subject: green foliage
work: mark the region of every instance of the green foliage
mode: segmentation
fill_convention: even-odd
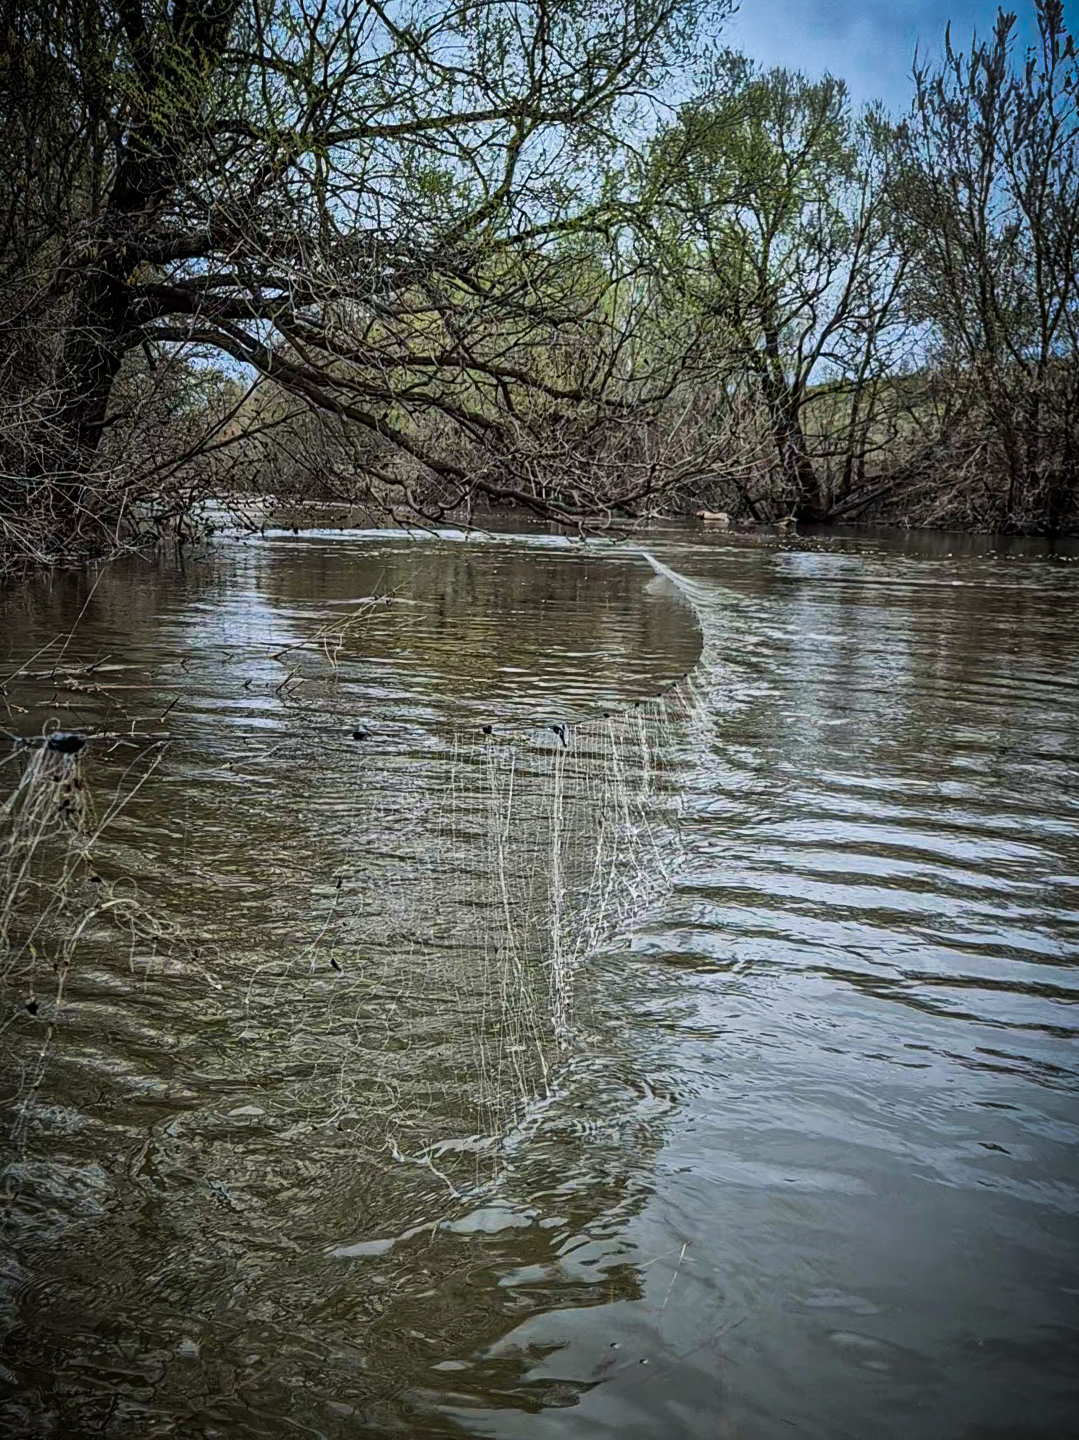
[[[310,408],[367,434],[364,463],[373,484],[398,487],[406,507],[431,494],[436,504],[512,497],[544,513],[598,515],[651,493],[654,463],[627,464],[627,408],[640,402],[642,383],[624,384],[624,340],[606,298],[621,269],[608,171],[655,92],[686,67],[693,37],[725,14],[726,0],[634,0],[615,11],[596,0],[374,5],[351,0],[3,0],[12,124],[0,156],[0,364],[15,379],[23,420],[3,432],[5,471],[23,477],[0,503],[57,531],[109,528],[143,482],[124,472],[128,431],[118,385],[140,356],[157,383],[206,356],[262,377]],[[605,258],[605,283],[585,282],[580,249],[589,235]],[[613,447],[601,480],[588,478],[607,436]]]
[[[1009,16],[965,57],[948,48],[939,74],[919,66],[911,115],[897,127],[877,108],[855,115],[841,79],[758,69],[720,47],[727,0],[491,0],[487,4],[305,0],[0,0],[0,77],[9,107],[0,154],[0,532],[38,560],[110,547],[129,513],[170,514],[205,487],[233,481],[223,451],[242,457],[245,486],[276,445],[294,470],[345,475],[377,506],[431,517],[475,501],[523,505],[548,518],[600,524],[706,492],[723,508],[820,520],[855,517],[884,502],[933,519],[1053,530],[1075,520],[1079,400],[1079,189],[1075,55],[1058,0],[1036,0],[1041,48],[1017,65]],[[242,380],[259,398],[227,394]]]
[[[845,437],[834,436],[814,453],[803,422],[810,385],[830,375],[856,385],[870,398],[869,380],[893,342],[895,277],[901,265],[885,223],[878,125],[875,117],[853,118],[843,83],[828,76],[816,81],[781,70],[758,75],[743,65],[734,67],[729,91],[717,100],[690,102],[657,138],[651,150],[649,186],[662,215],[662,233],[670,249],[667,262],[686,276],[685,301],[710,316],[718,376],[726,388],[741,391],[762,410],[757,430],[771,439],[778,503],[807,518],[822,519],[846,496],[853,454],[865,427],[862,415]],[[845,446],[846,474],[837,479],[832,461],[836,448]]]

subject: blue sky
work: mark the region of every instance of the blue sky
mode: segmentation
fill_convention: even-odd
[[[857,105],[879,97],[893,110],[905,110],[910,94],[909,76],[916,47],[935,58],[942,52],[945,24],[952,22],[953,44],[968,44],[973,31],[990,36],[999,5],[989,0],[844,0],[742,0],[739,12],[723,30],[726,42],[766,67],[781,65],[815,75],[828,71],[846,81]],[[1013,0],[1003,8],[1017,11],[1024,41],[1035,34],[1032,0]],[[1074,34],[1079,28],[1079,0],[1065,0],[1065,16]]]

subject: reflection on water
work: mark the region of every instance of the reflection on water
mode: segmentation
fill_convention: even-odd
[[[595,715],[657,692],[695,663],[700,641],[690,613],[638,558],[547,544],[489,545],[290,535],[221,548],[179,574],[139,567],[57,579],[3,599],[4,665],[60,673],[8,685],[11,727],[27,734],[48,717],[120,731],[137,715],[176,738],[110,829],[99,860],[106,885],[129,883],[170,930],[152,942],[104,926],[78,952],[41,1084],[29,1095],[15,1065],[40,1046],[49,1015],[12,1007],[4,1018],[10,1090],[24,1100],[25,1134],[7,1169],[5,1424],[21,1434],[651,1436],[1062,1436],[1076,1413],[1075,953],[1079,929],[1079,652],[1071,622],[1079,571],[1026,550],[944,537],[747,542],[671,530],[649,546],[687,579],[706,634],[718,652],[697,679],[706,714],[655,797],[656,843],[677,860],[673,883],[635,919],[627,913],[575,978],[580,1009],[548,1099],[501,1136],[497,1172],[468,1152],[476,1084],[460,1060],[484,946],[457,941],[445,966],[431,966],[412,933],[432,911],[461,917],[464,891],[438,895],[446,867],[422,864],[444,821],[447,735],[486,723]],[[132,756],[121,750],[92,759],[99,796],[122,784]],[[683,799],[681,851],[660,819],[675,781]],[[27,661],[83,614],[61,658]],[[366,596],[390,598],[348,628]]]

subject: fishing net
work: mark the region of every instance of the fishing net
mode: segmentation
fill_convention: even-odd
[[[454,1191],[492,1174],[559,1092],[564,1065],[589,1039],[588,957],[623,941],[668,887],[681,862],[684,783],[708,723],[707,652],[700,664],[653,696],[621,706],[524,722],[517,716],[431,729],[422,768],[385,758],[396,783],[365,784],[363,767],[328,759],[337,817],[347,814],[347,844],[331,870],[294,837],[257,855],[261,903],[253,879],[235,905],[210,854],[190,858],[182,913],[109,830],[175,744],[145,745],[126,766],[102,739],[54,734],[17,750],[8,763],[20,769],[0,816],[0,976],[7,1020],[21,1038],[19,1124],[24,1122],[63,1022],[65,985],[78,949],[95,958],[126,945],[130,972],[145,980],[155,963],[181,965],[208,988],[223,1035],[221,1085],[258,1075],[258,1105],[297,1127],[348,1129],[358,1145],[427,1167]],[[318,631],[307,655],[289,656],[296,724],[330,716],[339,735],[344,717],[334,712],[339,660],[351,617]],[[290,803],[260,791],[256,755],[220,781],[236,785],[235,813]],[[654,570],[688,596],[685,582],[648,556]],[[94,771],[107,776],[108,791],[93,801]]]
[[[348,808],[354,855],[322,888],[321,912],[306,943],[258,960],[244,983],[243,1035],[274,1033],[278,1061],[297,1078],[288,1088],[288,1113],[353,1131],[357,1141],[434,1168],[452,1191],[484,1179],[527,1137],[562,1090],[565,1067],[588,1045],[591,1021],[590,955],[625,942],[667,889],[683,861],[685,784],[709,727],[709,650],[694,669],[649,698],[596,711],[527,721],[490,719],[438,732],[429,742],[420,775],[403,759],[394,784],[367,794],[361,766],[340,802]],[[301,874],[293,882],[298,907],[317,885]],[[653,560],[656,571],[683,590],[681,579]]]

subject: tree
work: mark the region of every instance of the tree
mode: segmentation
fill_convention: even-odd
[[[0,361],[23,418],[0,435],[9,482],[0,496],[0,518],[9,533],[28,515],[49,515],[57,545],[88,524],[110,524],[135,482],[121,460],[136,417],[115,403],[125,367],[151,375],[207,357],[272,381],[302,404],[366,432],[369,474],[414,505],[429,491],[446,504],[472,494],[523,501],[542,513],[573,517],[639,504],[658,483],[647,467],[605,468],[602,485],[584,481],[586,461],[611,449],[625,458],[627,426],[663,389],[626,367],[626,346],[605,288],[582,284],[581,248],[599,246],[610,276],[619,262],[602,176],[639,104],[680,65],[702,17],[696,0],[636,0],[615,9],[596,0],[451,0],[441,7],[391,0],[3,0],[2,83],[9,115],[0,146]],[[576,479],[562,484],[556,470],[569,462]],[[713,25],[727,7],[721,0],[707,10]]]
[[[991,40],[974,40],[968,55],[955,52],[948,34],[944,66],[935,72],[922,63],[915,71],[916,93],[910,116],[896,133],[897,167],[893,195],[904,243],[913,257],[904,293],[909,315],[929,328],[929,351],[946,399],[942,453],[953,487],[965,494],[968,518],[992,528],[1058,530],[1075,517],[1079,491],[1079,66],[1060,0],[1035,0],[1039,42],[1021,65],[1014,64],[1015,14],[1000,12]]]
[[[759,75],[746,68],[723,100],[693,100],[653,146],[654,184],[667,231],[677,237],[683,268],[697,277],[694,301],[713,316],[724,386],[755,397],[772,452],[770,502],[807,520],[825,520],[847,503],[863,477],[884,392],[878,382],[901,348],[905,334],[895,304],[904,263],[890,232],[882,177],[884,121],[874,112],[857,122],[851,115],[844,84],[829,77],[816,82],[780,69]],[[826,381],[830,398],[822,404],[818,388]]]

